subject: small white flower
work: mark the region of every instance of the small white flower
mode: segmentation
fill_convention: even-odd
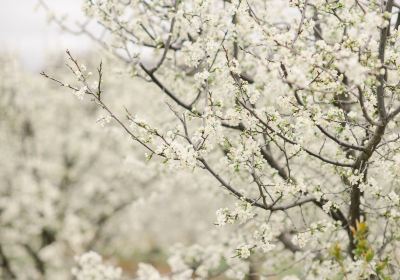
[[[84,86],[82,87],[77,91],[74,92],[74,94],[78,99],[82,100],[87,90],[87,88],[88,87]]]
[[[254,90],[250,96],[249,100],[251,104],[255,104],[260,97],[260,92],[258,90]]]
[[[102,257],[94,252],[89,252],[78,257],[74,257],[78,264],[78,267],[73,268],[72,271],[73,275],[75,276],[77,280],[85,280],[89,279],[96,280],[120,280],[122,276],[122,270],[119,268],[115,268],[111,266],[106,265],[102,263]]]
[[[110,115],[107,115],[107,116],[99,118],[97,121],[97,123],[98,123],[103,127],[104,127],[109,123],[111,122],[112,118]]]
[[[202,72],[197,73],[194,75],[194,79],[200,84],[202,84],[206,82],[210,75],[210,74],[207,70],[203,70]]]
[[[241,259],[246,259],[250,257],[251,253],[251,248],[250,246],[245,244],[246,245],[242,245],[238,248],[236,250],[238,257],[243,258]]]
[[[324,212],[329,213],[333,205],[332,201],[328,201],[328,202],[324,204],[322,208]]]
[[[308,242],[309,238],[309,233],[307,232],[301,232],[303,233],[299,233],[293,237],[293,242],[299,246],[300,248],[304,248]]]
[[[219,226],[222,226],[226,224],[233,224],[235,220],[232,216],[228,208],[221,208],[216,211],[217,221],[217,223],[215,223]]]

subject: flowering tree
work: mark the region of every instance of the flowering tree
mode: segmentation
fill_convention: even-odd
[[[150,177],[142,182],[140,177],[135,176],[139,185],[134,188],[124,188],[131,178],[124,173],[125,168],[115,169],[99,174],[98,169],[104,169],[111,164],[121,164],[123,143],[116,144],[117,134],[111,132],[105,133],[101,128],[83,120],[97,116],[98,110],[92,105],[71,115],[71,108],[76,107],[76,99],[67,100],[54,94],[54,90],[35,77],[27,73],[12,59],[3,55],[1,59],[1,94],[0,98],[1,118],[1,153],[3,158],[0,175],[2,181],[0,207],[1,242],[0,247],[1,279],[42,279],[46,276],[61,279],[68,270],[71,255],[94,248],[100,249],[105,228],[115,215],[134,203],[141,187]],[[108,147],[108,152],[97,153],[101,147]],[[56,117],[58,123],[57,127],[52,125]],[[51,102],[54,106],[47,106],[46,102]],[[23,83],[25,87],[19,87]]]
[[[119,128],[110,124],[101,109],[89,102],[78,111],[79,98],[66,98],[58,93],[58,88],[43,80],[39,75],[26,72],[11,56],[1,54],[0,61],[0,151],[2,159],[0,166],[1,185],[0,190],[0,279],[71,279],[70,269],[74,264],[74,256],[93,249],[106,256],[114,255],[113,260],[121,264],[127,259],[134,265],[141,254],[149,254],[153,251],[163,254],[169,248],[169,244],[179,242],[188,244],[201,241],[204,232],[210,232],[217,204],[223,203],[221,197],[215,197],[213,192],[207,191],[194,181],[188,179],[188,174],[173,175],[158,167],[156,163],[143,161],[143,151],[133,148]],[[109,80],[107,91],[122,91],[121,80],[131,89],[145,90],[146,85],[120,78],[113,81]],[[173,202],[188,196],[199,197],[199,202],[186,202],[175,206]],[[117,100],[110,100],[114,107],[135,106],[135,101],[125,99],[119,106]],[[47,68],[56,74],[63,74],[57,62]],[[204,199],[211,202],[207,211],[200,211]],[[158,234],[163,228],[170,228],[162,236]],[[161,212],[148,210],[161,207],[165,210]],[[181,181],[190,182],[190,186],[182,185]],[[195,226],[190,223],[194,220],[198,221]],[[89,57],[85,57],[88,62],[93,60]],[[179,211],[185,211],[184,217]],[[177,246],[175,253],[180,252]]]
[[[69,67],[77,81],[69,85],[62,79],[45,73],[41,73],[81,97],[86,96],[102,108],[109,119],[121,127],[128,136],[147,150],[147,157],[171,167],[195,170],[211,178],[238,202],[233,206],[217,210],[217,225],[240,224],[235,229],[235,238],[228,239],[222,253],[218,243],[209,250],[222,256],[210,264],[200,261],[190,266],[181,264],[172,276],[162,276],[152,268],[144,266],[138,272],[138,279],[173,279],[211,278],[216,270],[226,272],[227,277],[256,279],[278,274],[287,267],[304,279],[394,279],[399,268],[399,155],[397,117],[400,112],[399,89],[400,6],[395,1],[331,0],[281,1],[237,0],[147,1],[86,0],[84,10],[89,19],[95,20],[103,30],[100,37],[90,31],[90,21],[71,31],[86,34],[125,65],[126,72],[152,83],[167,100],[171,115],[177,117],[173,127],[143,121],[127,107],[125,119],[115,114],[104,99],[103,84],[107,82],[100,63],[95,80],[68,51]],[[61,27],[70,29],[62,20],[52,17]],[[204,261],[201,251],[193,257]],[[76,273],[85,272],[84,265]],[[99,263],[100,259],[93,256],[94,262]]]

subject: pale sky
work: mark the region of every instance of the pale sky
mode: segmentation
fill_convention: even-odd
[[[52,52],[62,54],[67,48],[75,52],[84,51],[90,48],[91,42],[83,36],[76,36],[64,33],[54,24],[48,24],[46,14],[42,9],[34,9],[37,5],[37,0],[0,0],[0,51],[17,52],[20,56],[25,66],[32,70],[38,70],[45,62],[46,53]],[[56,14],[62,15],[67,13],[69,22],[73,23],[82,19],[83,16],[80,10],[81,6],[81,0],[47,0],[46,2]]]

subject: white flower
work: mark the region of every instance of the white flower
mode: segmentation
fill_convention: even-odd
[[[257,246],[263,250],[263,252],[267,252],[272,250],[276,246],[270,242],[273,240],[274,235],[270,226],[266,224],[262,224],[258,231],[257,229],[254,234],[254,237],[257,242]]]
[[[246,202],[241,202],[243,203],[237,203],[234,212],[234,216],[236,216],[238,221],[241,223],[243,223],[252,218],[253,216],[254,218],[254,212],[252,211],[252,207],[250,203]]]
[[[216,211],[217,221],[217,223],[215,223],[219,226],[222,226],[226,224],[233,224],[235,220],[235,217],[231,214],[229,209],[227,208],[221,208]]]
[[[78,80],[83,80],[83,74],[79,69],[74,72],[74,73]]]
[[[242,245],[238,248],[236,250],[238,257],[242,258],[243,259],[248,259],[246,258],[250,257],[251,253],[251,247],[249,245],[245,244],[243,245]]]
[[[239,63],[236,59],[232,59],[230,63],[230,68],[229,68],[232,73],[236,74],[240,74],[240,72],[241,72]]]
[[[254,90],[254,92],[253,90],[250,96],[249,101],[251,104],[255,104],[260,97],[260,92],[258,90]]]
[[[350,111],[348,114],[348,117],[351,119],[356,119],[357,115],[358,114],[354,111]]]
[[[74,95],[79,99],[82,100],[88,88],[85,86],[81,87],[78,91],[74,91]]]
[[[88,252],[79,257],[75,257],[79,267],[74,268],[72,272],[74,276],[75,276],[77,280],[120,280],[122,276],[122,270],[119,268],[115,268],[111,266],[104,265],[102,262],[102,257],[94,252]]]
[[[167,280],[167,278],[166,277],[162,277],[158,271],[152,266],[148,264],[140,263],[139,264],[139,265],[137,273],[137,280]]]
[[[206,82],[210,75],[210,73],[206,70],[201,71],[203,72],[199,72],[194,75],[194,78],[198,84],[202,84]]]
[[[324,204],[322,208],[324,212],[329,213],[333,205],[332,201],[328,201],[328,202]]]
[[[107,116],[99,118],[97,121],[97,123],[101,124],[99,125],[103,127],[104,127],[109,123],[110,123],[112,119],[111,115],[107,115]]]
[[[304,248],[308,242],[310,236],[309,232],[303,232],[296,234],[293,238],[293,242],[299,246],[300,248]]]

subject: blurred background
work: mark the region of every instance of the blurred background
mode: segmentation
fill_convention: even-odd
[[[60,32],[60,28],[53,24],[49,24],[48,15],[39,5],[39,0],[23,0],[19,1],[9,0],[1,0],[0,19],[0,50],[3,52],[12,52],[19,56],[24,66],[31,71],[39,70],[45,63],[46,54],[51,53],[56,53],[63,54],[67,48],[75,52],[83,52],[88,51],[93,45],[91,41],[83,36],[76,36],[71,34]],[[59,16],[67,16],[68,21],[73,24],[84,21],[84,17],[81,11],[81,0],[56,0],[46,2],[51,10]]]

